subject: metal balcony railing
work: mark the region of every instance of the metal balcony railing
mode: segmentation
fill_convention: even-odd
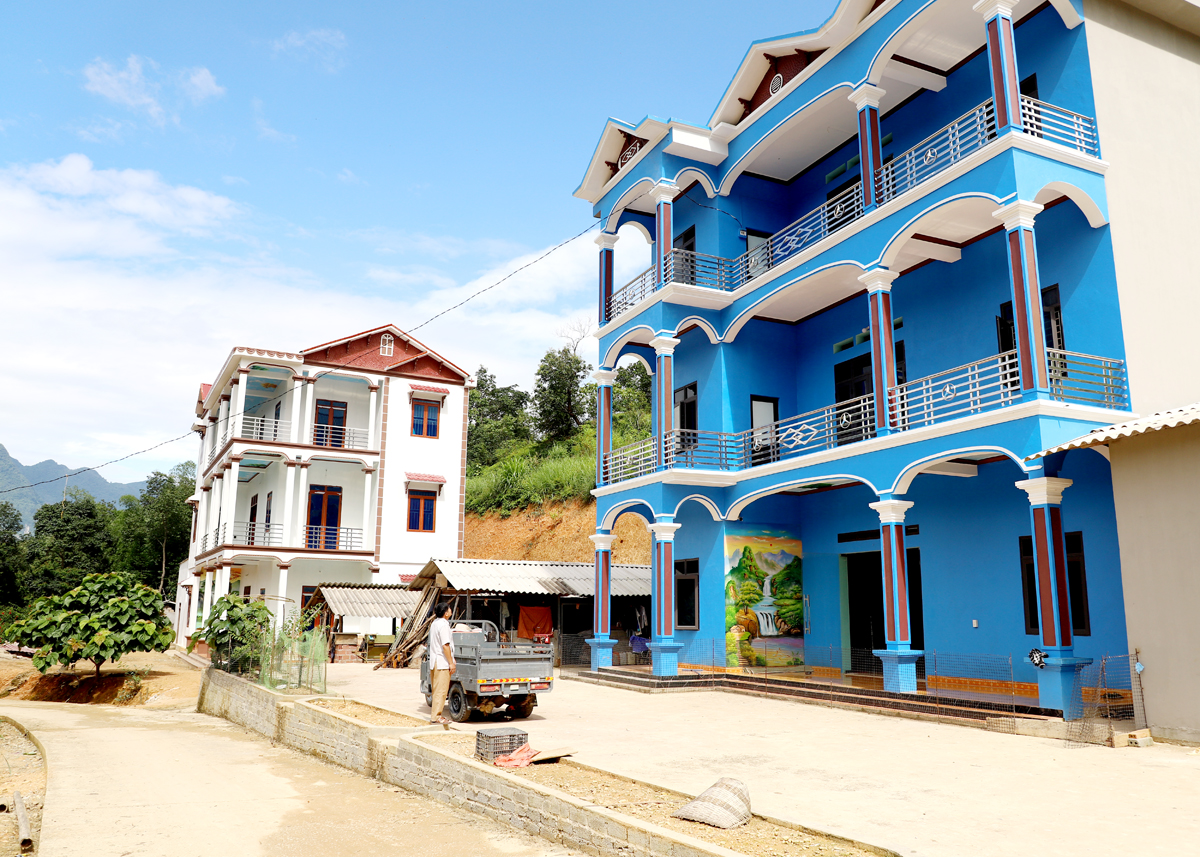
[[[1095,119],[1022,95],[1019,100],[1022,125],[1026,133],[1072,148],[1094,157],[1100,157],[1097,125]]]
[[[1060,401],[1118,409],[1127,408],[1129,402],[1124,361],[1085,354],[1053,349],[1047,349],[1047,356],[1049,379],[1052,399]]]
[[[325,425],[314,425],[312,431],[312,445],[336,448],[364,449],[368,448],[369,432],[365,429]]]
[[[603,479],[604,484],[611,484],[624,481],[655,472],[658,460],[657,451],[657,438],[652,436],[604,454],[603,464],[604,468]]]
[[[357,529],[321,526],[307,526],[306,531],[306,537],[305,546],[309,549],[334,550],[361,550],[363,542],[363,529]]]
[[[271,524],[259,522],[240,522],[234,521],[232,529],[232,538],[228,543],[237,545],[258,546],[281,546],[283,542],[283,526],[279,524]]]
[[[968,415],[1011,405],[1021,399],[1020,378],[1016,351],[1011,351],[889,388],[893,427],[900,431],[921,427]]]
[[[656,280],[656,266],[652,265],[624,286],[614,292],[607,301],[606,314],[606,319],[611,320],[640,303],[644,299],[655,292],[658,287]]]
[[[244,439],[278,441],[288,441],[290,437],[291,422],[287,420],[277,420],[272,418],[245,416],[243,418],[239,436]]]
[[[741,285],[741,281],[736,275],[737,261],[687,250],[673,249],[666,261],[665,281],[700,286],[729,292]]]
[[[989,100],[983,103],[875,171],[876,193],[881,204],[915,187],[981,148],[996,138],[997,134],[993,100]]]

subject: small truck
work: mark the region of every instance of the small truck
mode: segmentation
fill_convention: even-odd
[[[474,710],[486,715],[506,705],[508,714],[516,718],[528,718],[536,704],[536,694],[550,692],[553,684],[553,647],[547,643],[519,643],[501,642],[499,629],[493,622],[486,620],[462,620],[452,623],[452,629],[468,625],[470,632],[453,631],[451,638],[457,667],[451,677],[446,706],[449,717],[456,722],[465,722]],[[429,656],[427,651],[421,661],[421,690],[428,705],[432,703]]]

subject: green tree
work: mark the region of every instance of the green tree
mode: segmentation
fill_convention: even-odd
[[[467,456],[468,468],[473,471],[495,464],[513,445],[532,440],[528,411],[530,395],[516,386],[499,387],[493,374],[481,365],[477,375],[477,387],[469,394]]]
[[[127,495],[121,499],[122,509],[114,515],[113,532],[116,546],[114,564],[118,570],[135,575],[138,579],[163,591],[169,567],[175,567],[188,556],[193,511],[186,502],[195,489],[195,465],[190,461],[175,466],[168,474],[156,471],[148,477],[146,487],[138,497]]]
[[[19,604],[21,600],[18,584],[20,577],[24,575],[26,567],[26,551],[23,536],[24,526],[21,514],[13,504],[3,500],[0,504],[0,604],[6,605]]]
[[[26,542],[27,566],[17,580],[21,593],[26,600],[62,594],[81,584],[85,575],[107,573],[110,569],[115,542],[112,527],[115,510],[111,504],[97,501],[84,490],[70,488],[63,502],[43,505],[34,514],[34,533]]]
[[[589,418],[593,407],[583,389],[583,383],[592,367],[569,348],[548,351],[542,359],[537,372],[532,401],[535,426],[544,439],[552,441],[566,440]]]
[[[649,436],[650,422],[651,376],[639,361],[628,366],[618,368],[613,386],[613,412],[614,434],[619,440],[618,445],[635,442]]]
[[[189,654],[201,640],[209,646],[209,656],[214,664],[228,669],[235,665],[242,671],[256,669],[271,626],[272,614],[263,601],[247,601],[239,595],[230,593],[216,600],[204,624],[192,635],[188,648]]]
[[[55,664],[72,665],[81,660],[93,662],[97,678],[104,662],[118,660],[123,654],[142,651],[165,651],[174,640],[174,632],[164,613],[161,593],[120,574],[87,574],[78,587],[62,595],[39,598],[30,608],[29,617],[10,626],[8,636],[22,645],[34,648],[33,664],[42,674]]]

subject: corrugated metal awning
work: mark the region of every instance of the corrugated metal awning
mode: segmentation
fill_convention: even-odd
[[[1105,445],[1112,441],[1166,428],[1173,428],[1200,422],[1200,402],[1181,408],[1156,413],[1147,417],[1093,430],[1087,434],[1069,441],[1028,456],[1026,460],[1041,458],[1062,451]]]
[[[323,597],[334,615],[368,618],[397,618],[408,620],[419,601],[420,593],[409,589],[406,584],[365,584],[340,583],[320,585],[313,597]]]
[[[594,563],[547,562],[462,559],[431,559],[410,585],[414,590],[424,588],[440,573],[446,580],[449,588],[461,591],[485,591],[499,593],[521,593],[578,596],[594,596]],[[651,592],[650,567],[641,565],[615,565],[611,566],[610,587],[612,596],[649,596]]]

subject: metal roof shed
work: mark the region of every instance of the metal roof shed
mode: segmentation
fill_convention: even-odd
[[[391,618],[408,621],[421,596],[410,590],[407,584],[328,583],[319,585],[308,606],[324,604],[334,617],[349,616],[359,618]]]
[[[511,593],[570,596],[595,596],[595,568],[593,563],[458,559],[435,559],[428,562],[408,587],[419,590],[431,584],[460,594]],[[645,565],[615,565],[611,565],[610,584],[612,596],[651,596],[650,567]]]

